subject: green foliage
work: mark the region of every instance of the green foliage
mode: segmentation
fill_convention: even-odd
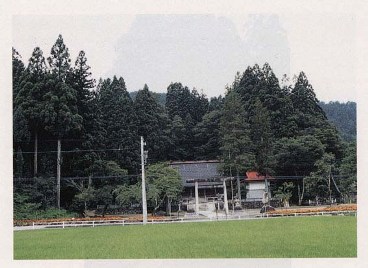
[[[55,43],[51,49],[50,57],[47,58],[52,73],[57,76],[58,81],[60,81],[65,82],[67,78],[68,74],[69,76],[71,71],[70,59],[70,55],[61,35],[59,35]]]
[[[250,138],[250,126],[245,120],[247,115],[240,101],[239,95],[236,91],[230,90],[225,98],[222,114],[220,121],[221,150],[223,162],[222,170],[227,174],[230,174],[230,171],[237,172],[244,172],[254,167],[254,155],[251,150],[252,146]]]
[[[137,133],[136,115],[134,109],[133,103],[126,89],[125,83],[122,77],[118,78],[114,76],[113,80],[108,79],[100,82],[99,89],[99,102],[100,110],[99,110],[102,126],[106,133],[103,144],[106,149],[116,149],[120,147],[121,151],[110,153],[106,155],[107,159],[117,161],[118,164],[131,172],[138,169],[139,153],[139,137]]]
[[[356,142],[351,142],[345,150],[345,154],[342,160],[339,169],[339,173],[344,177],[339,180],[339,184],[338,186],[343,196],[345,202],[351,202],[355,194],[356,197],[357,189],[357,161],[356,146]]]
[[[356,134],[357,136],[356,127],[356,102],[339,103],[341,102],[330,102],[328,103],[320,102],[319,105],[324,111],[328,119],[337,129],[342,138],[346,141],[352,141],[356,140]]]
[[[172,168],[166,163],[157,163],[148,167],[147,171],[148,185],[154,185],[159,192],[157,197],[161,197],[165,196],[172,200],[177,200],[181,193],[182,189],[181,179],[179,174],[177,170]]]
[[[294,185],[292,182],[284,182],[275,192],[274,198],[280,199],[284,206],[285,207],[289,207],[289,201],[292,196],[292,192],[295,186]]]
[[[48,75],[44,85],[47,91],[43,96],[44,107],[40,114],[45,125],[45,129],[57,137],[60,138],[66,137],[70,132],[81,130],[83,119],[78,113],[76,91],[66,83],[56,80],[53,75]]]
[[[137,184],[129,185],[122,185],[117,187],[113,192],[114,193],[116,202],[122,206],[129,207],[135,204],[141,204],[142,202],[142,190],[141,185],[142,184],[138,183]]]
[[[330,178],[334,168],[335,158],[333,154],[324,154],[322,158],[315,163],[316,170],[309,175],[311,176],[306,177],[305,182],[306,192],[306,196],[310,198],[315,198],[317,201],[321,198],[327,199],[330,193],[332,185],[331,178]]]
[[[170,167],[165,163],[157,163],[148,167],[147,172],[146,188],[147,194],[147,200],[150,206],[154,207],[153,212],[154,214],[165,201],[169,207],[171,202],[178,199],[182,191],[181,179],[177,170]],[[142,192],[141,183],[139,182],[132,185],[122,185],[117,187],[113,192],[116,202],[121,205],[128,207],[133,205],[142,203]]]
[[[87,188],[81,187],[79,193],[75,195],[75,202],[79,202],[83,204],[84,206],[84,210],[86,210],[90,207],[88,205],[94,201],[96,197],[96,190],[89,184]]]
[[[220,110],[216,109],[212,111],[207,113],[203,117],[202,121],[195,126],[193,130],[194,134],[194,138],[197,142],[198,145],[195,149],[195,153],[194,158],[200,160],[204,160],[217,159],[220,155],[220,120],[222,114]]]
[[[155,99],[153,94],[149,90],[147,85],[144,85],[144,88],[137,93],[134,104],[134,109],[136,113],[136,117],[137,119],[136,123],[138,127],[138,135],[143,136],[147,144],[148,155],[150,162],[154,163],[160,160],[167,160],[167,152],[169,148],[169,124],[168,119],[164,111],[163,107],[158,104]]]
[[[70,212],[62,209],[60,210],[56,208],[50,207],[43,209],[41,203],[34,203],[26,196],[15,192],[14,197],[14,211],[13,218],[17,220],[30,219],[44,219],[69,217],[77,217],[76,213]]]
[[[323,156],[324,150],[323,144],[319,140],[313,136],[308,135],[294,138],[283,138],[278,141],[275,145],[276,159],[277,163],[276,170],[276,174],[281,175],[307,175],[315,169],[315,162]]]
[[[273,155],[273,147],[270,116],[268,112],[259,99],[257,99],[254,105],[254,109],[250,113],[250,119],[251,125],[250,136],[252,141],[255,155],[255,169],[261,174],[272,174],[275,163]]]

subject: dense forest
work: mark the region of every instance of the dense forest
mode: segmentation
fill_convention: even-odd
[[[322,108],[326,115],[329,122],[333,124],[337,129],[342,139],[349,142],[356,140],[356,103],[352,102],[342,103],[338,101],[335,101],[326,103],[324,102],[319,102],[318,105]],[[166,102],[166,93],[160,93],[152,92],[153,95],[157,102],[164,107]],[[134,91],[129,93],[134,102],[136,96],[138,92]]]
[[[344,140],[348,141],[352,141],[356,140],[356,103],[352,102],[342,103],[336,101],[327,103],[321,102],[319,104],[325,112],[328,119],[333,125],[335,125],[341,136]]]
[[[329,106],[319,102],[305,74],[301,72],[292,84],[280,82],[268,64],[249,66],[241,73],[237,73],[234,80],[226,89],[225,95],[208,99],[204,93],[175,82],[168,85],[166,95],[150,92],[148,85],[143,85],[140,91],[129,94],[122,76],[93,80],[85,52],[81,51],[73,62],[60,34],[46,59],[41,48],[36,47],[27,63],[21,57],[13,47],[13,142],[14,164],[14,200],[15,218],[31,217],[43,210],[49,212],[60,206],[68,212],[82,212],[90,208],[111,205],[127,206],[139,200],[140,162],[140,135],[146,139],[148,155],[148,200],[151,208],[158,209],[163,201],[171,202],[179,199],[181,190],[178,175],[172,172],[165,163],[174,160],[203,160],[218,159],[222,161],[221,170],[224,174],[244,174],[248,170],[254,170],[266,175],[306,177],[302,182],[292,185],[299,199],[327,198],[329,194],[328,178],[332,173],[335,177],[334,195],[346,200],[356,195],[356,148],[353,125],[348,125],[342,116],[352,116],[350,102],[345,107],[349,114],[338,108],[340,112],[335,116]],[[56,201],[57,187],[55,178],[57,173],[61,173],[61,204]],[[334,125],[330,123],[326,114],[338,122],[345,121],[346,128],[341,128],[343,139]],[[61,148],[61,158],[57,157],[57,147]],[[61,168],[57,170],[58,160]]]

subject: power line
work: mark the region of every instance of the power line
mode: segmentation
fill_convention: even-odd
[[[60,152],[63,153],[70,153],[77,152],[75,153],[82,152],[97,152],[114,151],[122,151],[125,149],[120,149],[120,148],[118,149],[98,149],[80,150],[65,150]],[[37,154],[48,153],[57,153],[57,151],[39,151],[41,152],[37,152]],[[27,152],[22,152],[20,153],[27,154],[33,154],[36,152],[34,151],[25,151]]]

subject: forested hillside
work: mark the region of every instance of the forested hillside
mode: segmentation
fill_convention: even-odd
[[[351,141],[356,140],[356,127],[357,129],[356,120],[356,102],[339,103],[341,102],[331,102],[327,103],[321,102],[318,104],[321,106],[330,122],[334,124],[340,133],[343,139],[347,141]]]
[[[125,206],[140,201],[139,193],[140,173],[140,136],[145,137],[148,163],[154,172],[167,169],[159,163],[172,160],[194,160],[217,159],[222,161],[221,172],[226,175],[244,175],[247,170],[255,170],[266,175],[301,176],[308,178],[298,188],[299,198],[326,198],[328,194],[328,174],[335,174],[344,179],[337,181],[339,188],[337,195],[346,198],[355,193],[356,171],[355,143],[347,145],[340,137],[336,129],[328,120],[305,73],[301,72],[293,85],[282,86],[268,64],[249,66],[241,73],[237,73],[234,81],[226,89],[225,95],[208,99],[206,95],[177,82],[168,85],[166,95],[152,93],[146,84],[137,93],[129,94],[123,77],[100,78],[97,83],[91,77],[91,69],[82,50],[73,62],[60,34],[46,59],[41,48],[35,48],[30,59],[25,62],[13,48],[13,135],[15,207],[16,215],[58,207],[55,197],[60,190],[62,208],[79,212],[98,205],[116,204]],[[157,207],[163,198],[168,202],[179,199],[181,186],[176,184],[176,175],[167,170],[166,182],[157,186],[158,180],[150,180],[148,199],[152,207]],[[61,185],[56,185],[56,175],[62,176]],[[57,157],[57,148],[61,148],[61,156]]]

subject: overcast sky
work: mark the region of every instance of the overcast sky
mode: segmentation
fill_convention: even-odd
[[[61,33],[74,61],[79,51],[84,49],[95,79],[110,77],[115,74],[124,77],[129,91],[139,90],[146,82],[150,89],[157,92],[165,92],[170,82],[181,82],[190,88],[194,87],[209,96],[224,94],[226,84],[231,84],[237,71],[244,71],[248,65],[269,63],[280,80],[283,73],[292,76],[303,70],[314,88],[318,98],[323,101],[356,101],[355,74],[355,22],[354,17],[347,15],[329,14],[309,15],[256,15],[252,14],[234,15],[121,15],[99,16],[63,16],[25,15],[13,17],[13,45],[27,62],[35,46],[39,46],[47,57],[59,33]]]

